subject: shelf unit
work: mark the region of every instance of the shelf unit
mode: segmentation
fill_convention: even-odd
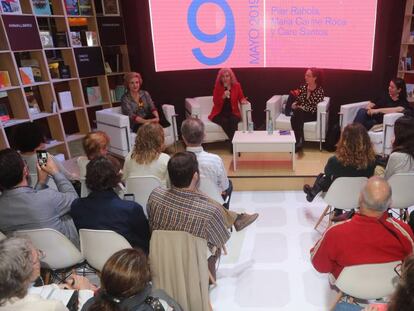
[[[101,8],[100,0],[91,1],[92,15],[70,15],[66,13],[65,0],[49,0],[51,7],[51,15],[37,15],[31,0],[20,0],[22,14],[0,13],[0,71],[7,71],[10,79],[10,86],[0,87],[0,105],[4,105],[8,111],[10,117],[9,121],[0,122],[0,149],[13,147],[12,137],[15,126],[25,122],[32,122],[39,123],[44,129],[49,143],[45,146],[51,153],[63,153],[66,159],[72,158],[73,153],[71,147],[72,143],[80,140],[90,131],[96,128],[96,121],[95,112],[101,109],[119,105],[119,103],[111,100],[111,90],[122,84],[123,73],[131,70],[125,36],[119,42],[119,33],[114,44],[107,44],[108,40],[100,38],[102,21],[106,18],[117,18],[124,32],[122,21],[122,17],[105,16],[100,12]],[[57,46],[50,47],[37,46],[27,49],[16,48],[10,30],[10,22],[7,24],[11,16],[32,19],[34,31],[38,34],[42,31],[50,31],[54,41],[56,32],[66,34],[66,47],[64,41]],[[71,45],[70,32],[80,32],[84,30],[96,32],[97,46],[89,47],[83,43],[83,48],[90,48],[99,49],[99,58],[102,57],[102,68],[106,61],[111,69],[111,73],[104,69],[97,75],[85,76],[84,70],[79,70],[77,59],[81,47]],[[28,60],[35,63],[31,67],[37,70],[34,82],[24,84],[18,68],[27,66]],[[60,106],[60,97],[59,93],[69,91],[72,96],[73,108],[62,110]],[[64,65],[69,71],[69,75],[63,77],[48,68],[53,63]],[[101,100],[90,102],[94,98],[87,96],[92,90],[100,94]],[[33,112],[33,106],[38,107],[41,113]]]
[[[397,76],[404,79],[407,85],[408,97],[409,102],[412,103],[414,102],[414,61],[413,63],[414,57],[414,0],[407,0],[406,3],[404,18],[403,31],[401,40],[400,55]]]

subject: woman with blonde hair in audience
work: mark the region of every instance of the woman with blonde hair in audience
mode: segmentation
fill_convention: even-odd
[[[85,179],[86,173],[86,167],[89,162],[94,159],[100,156],[104,156],[110,159],[118,170],[120,170],[120,165],[118,160],[108,154],[108,150],[110,143],[110,138],[105,132],[101,131],[94,131],[89,133],[82,139],[82,145],[85,152],[85,156],[78,157],[77,162],[80,172],[80,177]]]
[[[147,256],[139,249],[132,248],[119,251],[112,255],[105,264],[102,270],[100,278],[101,282],[101,287],[95,296],[86,302],[81,311],[141,311],[164,310],[182,311],[182,308],[170,297],[163,291],[159,289],[155,290],[152,287],[150,282],[151,278]]]
[[[130,117],[130,127],[135,133],[141,125],[149,123],[159,123],[160,119],[159,114],[149,93],[141,88],[143,80],[140,74],[136,72],[130,72],[125,74],[124,79],[124,83],[126,90],[125,94],[121,98],[121,103],[122,113]]]
[[[164,132],[162,127],[157,123],[146,123],[138,129],[137,135],[133,149],[126,157],[123,169],[123,179],[125,180],[131,176],[146,176],[150,175],[155,176],[161,180],[162,185],[167,186],[169,182],[167,166],[170,156],[162,152],[164,149]]]
[[[310,203],[318,193],[322,191],[327,191],[334,180],[339,177],[370,177],[374,174],[375,166],[375,154],[367,131],[360,123],[352,123],[345,127],[338,142],[336,152],[334,156],[330,157],[326,165],[323,173],[319,174],[313,186],[305,184],[303,189],[306,195],[306,198]],[[336,210],[336,214],[340,213]]]

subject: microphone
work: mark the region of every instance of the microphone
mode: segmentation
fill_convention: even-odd
[[[228,86],[227,87],[226,85],[225,90],[229,92],[226,96],[226,98],[230,98],[230,90]]]

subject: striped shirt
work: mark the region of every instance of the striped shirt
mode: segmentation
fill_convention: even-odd
[[[229,182],[224,165],[222,159],[218,155],[204,151],[202,146],[197,147],[187,147],[186,149],[187,151],[195,153],[198,162],[200,174],[210,179],[214,183],[215,183],[222,192],[229,188]]]
[[[166,189],[159,187],[152,192],[147,203],[147,209],[150,227],[152,231],[157,230],[183,231],[206,240],[210,248],[214,246],[218,247],[222,247],[231,236],[227,229],[220,205],[203,194],[194,191],[172,187],[171,189]]]

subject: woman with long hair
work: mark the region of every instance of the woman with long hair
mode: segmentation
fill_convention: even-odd
[[[337,145],[336,154],[329,159],[324,170],[324,174],[320,174],[312,187],[306,183],[303,189],[306,194],[306,198],[310,203],[318,193],[322,191],[327,191],[329,187],[336,178],[341,177],[370,177],[374,174],[375,164],[375,154],[367,131],[361,124],[353,123],[346,126],[343,131]]]
[[[139,310],[143,311],[162,310],[167,310],[182,311],[181,307],[162,290],[153,290],[150,282],[151,278],[148,261],[146,256],[141,250],[132,248],[119,251],[112,255],[105,264],[101,272],[100,281],[101,279],[101,287],[96,296],[87,301],[81,311],[126,311]]]
[[[130,176],[143,176],[152,175],[158,177],[163,185],[167,187],[168,181],[168,177],[167,166],[170,156],[162,152],[164,149],[164,132],[162,127],[157,123],[148,123],[140,127],[138,131],[133,149],[126,157],[123,169],[123,179],[125,180]]]
[[[248,104],[247,100],[243,93],[241,86],[231,68],[223,68],[219,70],[215,83],[213,94],[213,107],[208,119],[221,126],[231,142],[235,132],[241,119],[241,115],[239,107],[239,104]]]
[[[385,171],[385,179],[389,179],[393,175],[397,173],[401,173],[414,172],[414,118],[409,116],[403,116],[395,121],[394,128],[395,138],[393,144],[393,149],[388,161]]]
[[[124,81],[126,92],[121,99],[121,103],[122,113],[129,116],[130,120],[130,127],[135,133],[141,125],[148,123],[159,123],[159,114],[150,95],[147,91],[141,89],[143,82],[143,80],[140,74],[136,72],[130,72],[125,74]]]
[[[290,120],[292,128],[294,132],[296,141],[295,148],[295,152],[298,152],[302,150],[304,141],[304,122],[316,121],[317,117],[317,106],[319,102],[323,101],[324,97],[324,91],[322,86],[323,82],[322,77],[322,70],[315,68],[308,68],[305,73],[305,84],[300,86],[298,95],[296,99],[292,104],[293,115]]]
[[[368,105],[364,108],[359,109],[355,118],[353,122],[360,123],[368,130],[372,128],[375,124],[379,124],[383,123],[383,118],[384,114],[402,112],[409,108],[407,97],[406,85],[404,80],[400,78],[394,78],[389,82],[388,91],[380,98],[374,101],[370,101]]]

